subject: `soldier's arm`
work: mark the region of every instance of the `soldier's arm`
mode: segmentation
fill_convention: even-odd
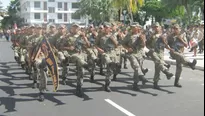
[[[184,40],[182,35],[181,35],[178,37],[180,41],[184,44],[185,47],[187,47],[187,44]]]
[[[171,51],[173,51],[173,49],[168,45],[167,38],[164,36],[160,37],[162,38],[162,42],[165,44],[165,48]]]
[[[113,43],[114,43],[116,49],[118,46],[118,42],[115,36],[113,34],[110,38]]]

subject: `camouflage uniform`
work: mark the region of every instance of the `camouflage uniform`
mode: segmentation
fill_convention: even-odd
[[[127,57],[130,62],[131,66],[132,67],[134,71],[133,80],[134,80],[133,89],[138,90],[139,90],[138,83],[141,79],[142,80],[144,85],[147,81],[144,77],[144,75],[141,68],[142,67],[142,63],[144,58],[144,48],[145,44],[143,38],[141,38],[139,34],[128,34],[124,39],[122,42],[122,45],[126,48],[134,50],[131,52],[130,53],[128,49]],[[136,28],[137,27],[139,28],[140,27],[138,23],[133,23],[131,26]]]
[[[158,83],[158,82],[160,79],[160,71],[162,71],[165,75],[166,73],[167,79],[170,79],[173,75],[173,74],[168,72],[168,69],[163,65],[165,64],[164,59],[164,49],[166,46],[163,39],[162,34],[157,34],[157,33],[153,35],[147,42],[147,47],[151,50],[148,53],[149,56],[151,57],[155,64],[155,69],[154,80],[153,78],[154,82],[154,88],[159,88]],[[157,22],[154,26],[159,28],[160,26]]]
[[[116,75],[119,73],[120,65],[120,53],[116,48],[117,38],[112,34],[110,33],[111,34],[106,34],[100,39],[99,40],[96,45],[98,45],[98,47],[104,50],[104,53],[102,53],[102,60],[104,64],[105,62],[107,71],[106,74],[105,87],[105,91],[109,92],[111,91],[109,87],[109,86],[111,82],[111,77],[113,74]],[[109,23],[105,23],[105,27],[110,28],[111,26],[111,24]],[[116,43],[113,43],[114,40]]]
[[[182,41],[183,41],[183,37],[185,37],[181,34],[175,34],[170,38],[173,38],[169,41],[172,41],[170,45],[173,50],[174,48],[174,52],[170,52],[171,57],[175,59],[176,61],[176,68],[175,81],[174,85],[177,87],[182,87],[179,83],[180,75],[181,77],[182,68],[182,64],[184,64],[190,66],[194,71],[195,67],[195,66],[197,62],[196,60],[193,60],[193,62],[191,62],[183,56],[183,49],[185,45],[184,44]],[[175,26],[174,24],[174,29],[180,30],[180,28],[178,24],[176,24]]]
[[[91,33],[90,32],[87,36],[88,40],[90,44],[90,47],[88,48],[86,48],[87,57],[88,63],[91,69],[89,70],[91,74],[91,81],[95,80],[94,79],[95,71],[96,63],[98,59],[98,50],[95,48],[96,38],[97,35],[95,35]]]

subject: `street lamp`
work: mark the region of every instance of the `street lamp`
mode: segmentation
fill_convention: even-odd
[[[124,9],[122,13],[124,17],[124,24],[125,24],[127,12],[128,11]]]

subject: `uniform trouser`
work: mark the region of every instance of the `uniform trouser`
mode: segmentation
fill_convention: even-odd
[[[134,71],[133,79],[134,83],[138,83],[140,80],[139,76],[143,76],[144,74],[142,72],[141,67],[138,61],[139,58],[138,57],[136,54],[130,54],[128,55],[127,56],[127,57],[130,62],[131,66]]]
[[[18,58],[19,58],[20,47],[15,46],[14,49],[14,56]]]
[[[76,54],[72,54],[70,58],[71,62],[76,63],[77,67],[76,65],[77,69],[77,87],[80,86],[84,85],[83,84],[84,69],[86,65],[87,66],[86,58],[86,54],[82,53],[74,53]]]
[[[127,66],[127,58],[125,54],[121,54],[120,64],[122,65],[122,64],[124,60],[124,66]]]
[[[116,54],[116,52],[117,51],[113,50],[102,54],[102,59],[103,61],[106,65],[106,77],[105,82],[108,84],[112,83],[111,82],[111,78],[113,74],[117,75],[120,71],[120,56],[121,58],[120,54]]]
[[[164,59],[164,51],[159,51],[161,52],[157,53],[153,51],[149,51],[148,54],[152,59],[152,60],[155,64],[155,72],[153,81],[156,82],[158,82],[160,79],[160,71],[165,72],[169,71],[168,70],[164,65],[165,64]]]
[[[94,48],[88,48],[87,51],[88,57],[87,58],[89,66],[90,69],[91,67],[90,71],[91,75],[94,75],[95,73],[95,68],[96,66],[95,61],[98,57],[98,50]]]
[[[69,55],[66,51],[61,51],[63,52],[58,52],[58,57],[61,63],[63,69],[62,72],[62,79],[65,80],[68,74],[68,70],[67,66],[68,60],[70,56]]]
[[[30,74],[31,74],[32,70],[31,62],[30,59],[29,54],[28,52],[25,56],[25,60],[27,64],[27,73]]]
[[[23,64],[25,64],[25,59],[27,51],[26,49],[20,49],[20,62]]]
[[[176,61],[176,67],[175,80],[178,82],[180,78],[182,70],[182,64],[187,65],[189,63],[191,63],[189,60],[184,57],[182,53],[175,52],[171,52],[170,54],[172,58],[173,57]]]
[[[200,41],[198,45],[199,45],[199,48],[200,52],[203,52],[204,48],[204,39]]]
[[[40,80],[39,81],[39,90],[40,92],[44,92],[46,90],[47,84],[47,78],[46,71],[47,67],[45,59],[37,59],[35,63],[34,64],[34,76],[33,74],[34,78],[33,76],[34,81]]]

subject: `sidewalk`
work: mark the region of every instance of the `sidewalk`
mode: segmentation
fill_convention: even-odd
[[[204,70],[204,53],[200,54],[198,54],[198,52],[196,57],[193,57],[194,52],[193,54],[193,52],[189,52],[189,49],[185,49],[184,56],[185,54],[185,57],[191,61],[193,61],[195,58],[197,60],[196,69],[197,70],[205,71]],[[176,61],[172,59],[170,59],[170,55],[168,50],[165,50],[165,54],[164,58],[165,62],[170,63],[168,64],[176,65]]]

